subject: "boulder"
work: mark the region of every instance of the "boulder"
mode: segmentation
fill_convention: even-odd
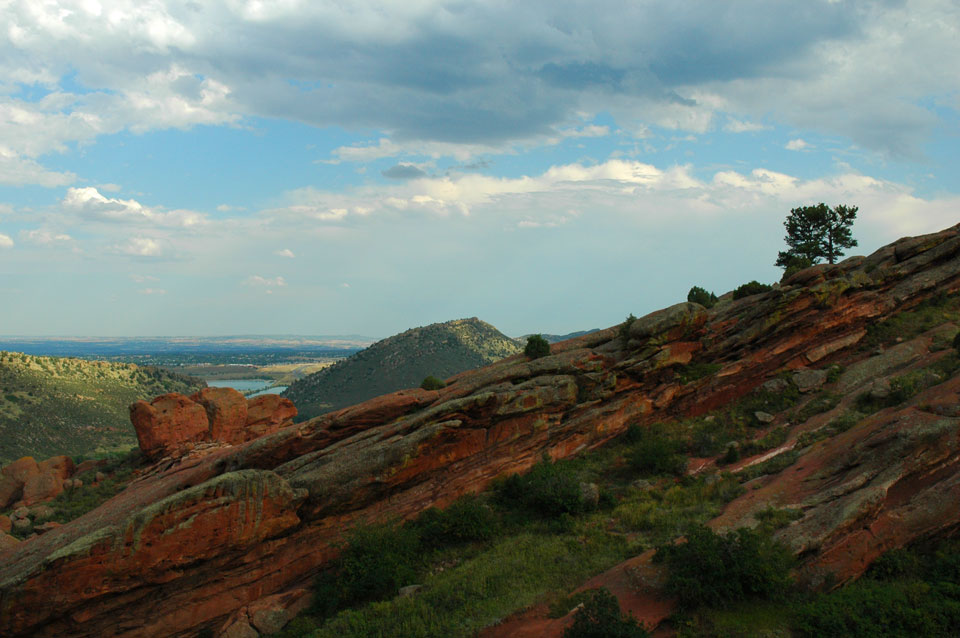
[[[292,401],[274,394],[264,394],[248,400],[247,407],[247,420],[245,426],[245,440],[250,440],[277,430],[292,423],[293,418],[297,415],[297,410]]]
[[[44,473],[33,476],[26,482],[23,489],[22,500],[25,506],[29,506],[53,499],[63,491],[64,487],[64,481],[55,472]]]
[[[775,419],[775,415],[771,414],[764,411],[755,411],[754,416],[759,423],[763,424],[767,424],[772,423]]]
[[[49,458],[37,465],[41,474],[49,474],[57,477],[61,482],[73,476],[76,470],[76,466],[71,457],[64,455]]]
[[[247,420],[247,399],[235,389],[227,387],[223,388],[207,387],[192,395],[190,399],[204,407],[208,418],[210,439],[233,444],[245,441],[244,430]]]
[[[795,372],[793,376],[794,383],[796,384],[800,392],[808,392],[822,386],[826,381],[828,374],[827,370],[801,369]]]
[[[151,458],[160,458],[166,456],[179,457],[195,443],[205,440],[209,437],[209,421],[205,407],[178,393],[172,393],[158,396],[150,402],[138,401],[130,406],[130,416],[138,438],[140,448],[145,455]]]
[[[787,380],[780,378],[774,378],[763,383],[761,387],[764,391],[776,394],[780,394],[787,390],[790,385]]]
[[[29,518],[21,518],[13,520],[12,525],[12,530],[21,534],[28,532],[32,529],[33,525]]]
[[[0,532],[7,533],[11,532],[12,526],[12,521],[8,516],[4,515],[0,515]]]
[[[15,547],[21,542],[14,537],[6,533],[0,532],[0,553],[2,553],[8,549]]]
[[[5,509],[20,500],[22,494],[23,484],[11,477],[4,475],[0,477],[0,509]]]
[[[0,508],[6,508],[22,500],[24,487],[28,480],[39,475],[40,471],[39,465],[33,457],[23,457],[0,469]]]

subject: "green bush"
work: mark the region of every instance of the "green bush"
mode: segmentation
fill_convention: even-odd
[[[583,603],[583,607],[575,614],[573,624],[564,631],[563,638],[646,638],[651,634],[631,616],[625,617],[621,612],[618,600],[605,587],[590,592]]]
[[[420,550],[418,532],[411,527],[394,524],[356,527],[348,536],[348,544],[340,556],[333,562],[332,569],[320,576],[315,585],[313,613],[325,617],[331,615],[338,610],[363,602],[388,598],[395,596],[400,587],[414,583],[417,577]]]
[[[794,625],[799,636],[810,638],[954,638],[960,623],[960,588],[956,584],[944,582],[901,582],[887,583],[866,578],[837,591],[820,595],[797,610]]]
[[[526,347],[525,345],[524,353],[528,358],[533,359],[541,358],[550,354],[550,345],[548,341],[539,334],[538,334],[528,336]]]
[[[426,390],[438,390],[445,387],[446,385],[444,381],[432,375],[428,375],[420,384],[420,388]]]
[[[569,464],[552,462],[546,455],[543,460],[537,464],[526,474],[514,474],[494,485],[496,501],[507,508],[534,513],[545,518],[558,518],[564,515],[578,514],[585,510],[578,478],[573,472]]]
[[[499,530],[499,520],[495,513],[475,495],[462,497],[445,510],[430,508],[423,512],[411,525],[418,532],[421,544],[426,547],[436,548],[459,543],[490,540],[496,536]]]
[[[671,439],[648,430],[641,439],[626,455],[627,464],[635,471],[644,474],[667,474],[679,476],[686,472],[688,461],[687,457],[681,453],[682,443]]]
[[[666,545],[658,548],[655,559],[668,565],[668,574],[664,589],[666,593],[677,597],[679,604],[684,608],[690,609],[702,606],[717,606],[753,598],[775,598],[785,594],[791,582],[790,569],[793,564],[793,556],[786,547],[774,541],[765,531],[742,528],[723,535],[703,526],[694,526],[686,535],[687,543]]]
[[[733,299],[736,300],[756,294],[766,292],[772,289],[772,285],[762,284],[755,280],[753,280],[736,288],[733,293]]]
[[[630,326],[637,318],[631,312],[627,317],[624,322],[620,324],[618,331],[618,336],[625,345],[629,339],[629,330]]]
[[[960,353],[960,331],[958,331],[953,339],[952,343],[952,347]]]
[[[697,303],[707,308],[710,308],[715,305],[718,299],[716,295],[699,286],[694,286],[688,291],[687,300],[689,302]]]
[[[738,445],[730,444],[723,456],[719,461],[719,465],[727,465],[739,461],[741,457],[740,449]]]

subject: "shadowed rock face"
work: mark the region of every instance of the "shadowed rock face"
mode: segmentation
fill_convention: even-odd
[[[197,457],[186,457],[135,481],[128,489],[93,512],[0,554],[0,625],[12,636],[194,636],[201,627],[217,629],[231,616],[251,625],[259,600],[300,590],[336,552],[336,543],[346,526],[387,516],[412,517],[430,505],[446,505],[464,493],[482,490],[496,475],[528,469],[546,452],[556,459],[603,444],[631,424],[701,414],[740,398],[784,369],[822,368],[839,361],[850,370],[871,354],[855,349],[871,322],[937,294],[960,290],[960,226],[935,235],[902,240],[871,255],[799,272],[778,289],[706,309],[684,303],[643,319],[622,334],[618,326],[553,345],[551,355],[530,362],[521,355],[454,377],[441,391],[404,390]],[[747,521],[762,502],[800,504],[806,516],[780,533],[804,558],[804,573],[814,583],[828,572],[841,581],[858,575],[882,549],[960,525],[958,501],[956,386],[944,384],[928,391],[923,403],[881,412],[850,431],[814,445],[818,460],[788,469],[733,503],[715,524],[720,527]],[[717,374],[686,384],[679,383],[675,369],[692,361],[720,364]],[[850,378],[850,394],[871,380]],[[194,402],[209,422],[209,410]]]

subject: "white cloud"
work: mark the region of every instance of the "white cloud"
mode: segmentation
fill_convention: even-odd
[[[205,225],[207,220],[205,215],[187,210],[162,211],[146,207],[137,201],[130,199],[108,198],[104,196],[94,187],[71,187],[62,201],[64,208],[77,213],[84,217],[101,221],[140,224],[148,224],[171,227],[188,228]]]
[[[723,130],[734,133],[755,132],[763,130],[769,130],[769,126],[753,122],[746,121],[742,121],[732,117],[728,117],[727,121],[724,125]]]
[[[152,288],[146,288],[138,290],[139,294],[148,295],[164,295],[168,292],[164,289]]]
[[[292,250],[286,248],[277,251],[273,254],[283,257],[288,258],[295,258],[295,255]]]
[[[567,129],[560,131],[561,135],[564,137],[578,138],[583,137],[604,137],[610,135],[610,130],[608,126],[592,125],[588,125],[577,129]]]
[[[119,253],[137,257],[160,257],[163,253],[160,243],[154,239],[142,237],[134,237],[122,244],[114,245],[114,250]]]
[[[74,175],[44,169],[41,157],[118,132],[244,124],[242,118],[276,118],[347,129],[382,131],[385,137],[369,145],[340,147],[328,161],[363,162],[405,154],[467,158],[480,154],[513,151],[518,145],[550,143],[554,137],[608,135],[600,125],[575,126],[602,111],[613,115],[619,130],[640,137],[650,124],[696,132],[708,131],[722,118],[731,132],[755,131],[757,119],[846,135],[862,146],[899,154],[915,151],[941,118],[930,97],[957,95],[960,81],[950,61],[960,57],[959,16],[953,0],[905,0],[899,3],[836,2],[829,0],[787,0],[773,14],[755,11],[752,5],[709,3],[696,12],[666,0],[636,3],[614,0],[596,5],[541,2],[452,4],[437,0],[413,3],[185,3],[120,0],[105,4],[11,0],[0,15],[0,30],[9,41],[0,64],[0,137],[14,156],[0,162],[0,182],[63,186],[76,180]],[[42,96],[21,98],[20,83]]]
[[[24,157],[9,147],[0,145],[0,184],[19,186],[32,184],[50,188],[67,185],[75,181],[77,176],[72,173],[49,171],[32,159]]]
[[[58,243],[69,243],[74,240],[70,235],[63,233],[52,232],[46,229],[39,228],[37,229],[20,231],[20,237],[26,241],[41,245],[49,246]]]
[[[10,248],[14,246],[13,240],[6,234],[0,233],[0,248]]]
[[[808,149],[813,148],[809,143],[800,138],[799,138],[788,141],[785,147],[788,150],[796,151],[800,151]]]
[[[131,274],[130,277],[135,283],[143,283],[155,281],[159,281],[160,280],[156,277],[148,275]]]
[[[273,278],[266,278],[259,275],[252,275],[243,281],[244,285],[256,287],[285,287],[287,284],[285,280],[281,275]]]

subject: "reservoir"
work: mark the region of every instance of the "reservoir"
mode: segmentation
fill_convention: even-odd
[[[278,394],[285,390],[287,386],[279,386],[269,387],[272,381],[265,379],[218,379],[216,380],[207,380],[207,385],[211,387],[231,387],[248,396],[256,396],[262,394]]]

